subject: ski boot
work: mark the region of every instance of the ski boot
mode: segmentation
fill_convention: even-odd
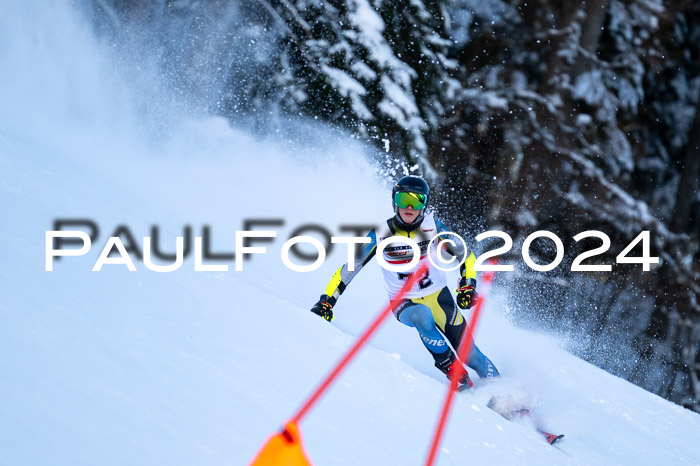
[[[457,373],[458,367],[457,365],[461,364],[456,358],[452,350],[448,349],[444,354],[439,355],[440,359],[436,358],[435,366],[447,376],[448,380],[452,381],[453,375]],[[456,391],[462,391],[473,387],[473,384],[465,368],[457,383]]]

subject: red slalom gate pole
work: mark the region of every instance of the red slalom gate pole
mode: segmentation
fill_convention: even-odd
[[[402,288],[389,302],[362,335],[303,405],[291,420],[287,421],[281,431],[274,434],[265,442],[252,461],[248,466],[309,466],[311,463],[306,454],[302,444],[301,433],[298,428],[298,423],[308,412],[361,348],[369,339],[378,328],[390,311],[392,307],[391,303],[402,298],[427,271],[428,265],[423,263],[415,273],[411,274]]]
[[[434,463],[443,432],[450,412],[452,403],[457,387],[457,382],[466,370],[462,364],[457,364],[457,371],[451,379],[447,395],[445,399],[431,444],[428,457],[426,461],[426,466],[432,466]],[[467,333],[460,343],[458,353],[458,361],[467,362],[472,349],[473,336],[485,298],[479,297],[472,316]],[[484,273],[483,281],[483,285],[490,285],[494,276],[494,271]]]
[[[400,300],[426,272],[428,267],[427,263],[423,263],[415,272],[411,274],[402,288],[390,301],[382,310],[371,324],[345,355],[292,418],[290,422],[297,423],[302,419],[342,371],[356,354],[366,343],[379,327],[391,310],[392,306],[392,301]]]

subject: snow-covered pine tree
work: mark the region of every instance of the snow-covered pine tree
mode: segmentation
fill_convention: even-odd
[[[687,227],[698,216],[697,166],[688,160],[699,90],[698,15],[700,6],[695,2],[666,2],[647,0],[574,2],[462,0],[461,6],[470,12],[454,32],[464,38],[456,51],[464,89],[454,102],[458,117],[445,121],[442,129],[447,150],[432,150],[433,164],[449,169],[448,188],[459,191],[466,183],[475,195],[469,196],[473,217],[485,216],[490,227],[500,227],[516,235],[516,247],[534,229],[550,229],[564,238],[569,255],[559,273],[545,276],[527,273],[523,288],[512,288],[524,311],[535,308],[569,328],[582,329],[591,343],[580,351],[583,356],[658,393],[699,409],[697,388],[698,332],[700,327],[698,231]],[[615,263],[615,255],[641,231],[651,230],[653,254],[661,257],[663,266],[653,274],[640,274],[624,266],[575,287],[568,286],[581,278],[565,273],[567,261],[586,249],[570,240],[576,233],[591,229],[606,230],[616,248],[609,249],[606,263]],[[626,366],[610,348],[610,342],[624,340],[636,347],[638,365]],[[674,205],[691,214],[681,227],[673,224]],[[579,287],[599,289],[595,302],[578,295]],[[549,291],[538,296],[527,281],[549,284]],[[552,257],[551,248],[541,247],[535,252],[545,262]],[[678,202],[680,193],[689,193],[688,203]]]
[[[354,130],[359,136],[384,148],[387,140],[392,150],[419,164],[422,172],[430,178],[435,178],[435,171],[427,159],[428,143],[460,86],[451,76],[457,63],[447,57],[451,42],[445,33],[449,19],[446,8],[447,0],[428,2],[401,0],[389,2],[362,0],[307,0],[289,1],[257,0],[257,12],[270,18],[282,32],[277,38],[278,49],[282,51],[274,81],[281,105],[290,113],[318,117]]]

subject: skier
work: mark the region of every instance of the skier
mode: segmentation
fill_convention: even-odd
[[[398,181],[391,192],[395,216],[387,220],[386,226],[369,232],[370,242],[356,249],[353,272],[346,263],[335,272],[324,293],[310,311],[329,321],[333,318],[333,307],[350,282],[376,253],[376,245],[387,237],[402,236],[415,240],[421,249],[421,262],[428,260],[428,244],[437,233],[451,231],[426,210],[430,197],[429,188],[425,180],[416,176],[405,176]],[[467,329],[466,320],[457,308],[446,283],[445,273],[429,262],[428,272],[399,302],[392,302],[393,313],[400,323],[416,328],[423,343],[434,359],[436,367],[450,379],[459,361],[446,342],[444,336],[456,351]],[[463,309],[469,309],[474,303],[476,276],[473,266],[476,259],[471,251],[460,268],[460,278],[457,293],[457,305]],[[471,340],[472,350],[467,365],[483,378],[497,377],[499,373],[489,358],[484,355]],[[409,263],[413,256],[413,250],[406,244],[396,242],[397,246],[389,245],[382,251],[386,262],[392,264]],[[394,272],[382,267],[386,287],[392,299],[400,289],[409,274]],[[464,257],[466,251],[460,242],[446,247],[447,252],[457,257]],[[458,389],[474,386],[465,370],[464,374],[458,382]]]

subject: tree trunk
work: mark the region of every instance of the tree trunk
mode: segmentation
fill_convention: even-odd
[[[569,27],[576,27],[580,28],[579,46],[592,54],[596,54],[599,47],[599,41],[607,13],[609,0],[587,0],[582,2],[572,2],[562,4],[557,23],[560,30]],[[572,46],[566,42],[571,38],[571,32],[553,39],[554,45],[552,54],[549,58],[547,76],[544,82],[546,89],[551,89],[552,80],[558,75],[569,72],[571,81],[575,81],[576,77],[590,68],[590,60],[581,57],[578,51],[574,52],[578,56],[575,62],[570,64],[558,53],[563,47]]]
[[[595,54],[597,50],[605,19],[607,14],[608,0],[586,0],[584,8],[586,15],[586,19],[582,25],[581,38],[580,42],[582,47],[591,54]]]
[[[693,203],[697,200],[698,186],[700,175],[700,98],[696,107],[694,121],[690,130],[689,140],[684,150],[680,181],[676,197],[676,201],[672,223],[672,230],[679,232],[685,232],[691,234],[694,225],[699,220],[693,217],[697,215],[693,210]]]

